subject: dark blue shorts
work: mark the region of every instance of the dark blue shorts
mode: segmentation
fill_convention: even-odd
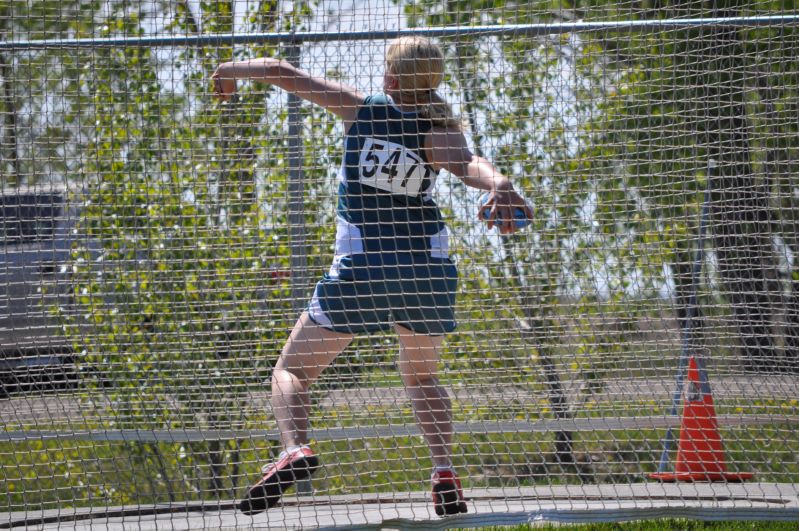
[[[334,331],[353,334],[386,330],[393,324],[398,324],[417,333],[439,335],[451,332],[456,328],[454,311],[457,283],[457,269],[450,260],[408,253],[386,253],[382,254],[357,254],[346,256],[336,261],[330,271],[317,283],[308,311],[311,318],[316,323]]]

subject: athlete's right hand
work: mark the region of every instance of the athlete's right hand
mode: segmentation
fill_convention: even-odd
[[[521,209],[528,220],[532,220],[534,213],[532,207],[528,204],[524,198],[515,191],[509,181],[505,179],[506,186],[499,188],[494,188],[489,194],[488,198],[478,211],[478,219],[488,222],[488,228],[490,229],[496,226],[501,234],[511,234],[520,229],[515,222],[511,221],[515,219],[517,209]]]
[[[214,96],[222,100],[228,100],[235,94],[237,89],[235,77],[233,75],[233,65],[230,63],[221,63],[212,75],[213,87]]]

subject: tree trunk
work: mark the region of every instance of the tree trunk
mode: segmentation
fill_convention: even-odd
[[[799,367],[799,269],[789,270],[783,281],[788,283],[789,291],[785,299],[787,318],[785,333],[784,358],[783,365],[787,371],[796,372]],[[764,109],[764,120],[767,125],[766,131],[771,133],[775,139],[780,137],[782,130],[779,123],[781,114],[777,109],[777,103],[783,91],[782,87],[773,87],[769,82],[770,72],[756,70],[756,83],[759,99]],[[766,159],[764,163],[764,171],[768,189],[781,192],[782,183],[790,180],[791,173],[789,164],[790,154],[786,146],[778,144],[766,147]],[[790,248],[795,254],[799,249],[799,235],[795,215],[792,211],[793,205],[779,205],[774,209],[769,209],[769,213],[774,213],[772,233],[782,235],[784,245]],[[785,39],[784,29],[778,33],[781,39]]]
[[[768,203],[768,188],[756,179],[752,167],[744,88],[744,55],[738,30],[726,28],[713,28],[703,38],[693,41],[694,56],[699,66],[696,81],[699,98],[703,105],[704,123],[698,123],[708,158],[718,160],[718,174],[711,177],[711,195],[710,218],[723,288],[732,310],[746,369],[759,372],[776,370],[779,364],[773,336],[772,294],[779,292],[778,272],[772,250],[771,226],[773,222]],[[712,16],[738,16],[738,11],[722,5],[725,0],[711,0]]]
[[[699,288],[693,284],[694,265],[695,258],[691,248],[687,247],[677,250],[677,260],[673,267],[675,284],[675,299],[676,315],[679,327],[687,339],[688,348],[694,352],[704,344],[702,338],[704,321],[701,305],[697,303],[693,308],[693,315],[690,315],[694,290]],[[704,245],[703,241],[698,241],[696,245]]]
[[[557,420],[570,420],[573,416],[555,364],[547,346],[540,337],[539,331],[548,326],[547,320],[542,317],[534,315],[533,304],[525,304],[525,319],[519,323],[521,335],[527,343],[537,350],[537,356],[545,381],[548,401],[552,407],[553,414]],[[573,431],[557,431],[555,435],[555,455],[558,465],[572,467],[582,476],[581,471],[576,468],[577,464],[573,450]],[[585,482],[590,481],[590,475],[582,478]]]
[[[224,452],[221,441],[217,440],[212,440],[208,442],[208,461],[211,474],[210,479],[210,483],[213,494],[217,500],[222,498],[224,493]]]

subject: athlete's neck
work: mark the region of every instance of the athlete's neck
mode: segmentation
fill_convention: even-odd
[[[387,91],[386,93],[391,99],[393,103],[400,111],[405,112],[414,112],[418,111],[419,106],[419,102],[410,102],[403,99],[403,93],[396,91]]]

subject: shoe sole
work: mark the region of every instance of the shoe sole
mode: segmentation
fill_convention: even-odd
[[[467,505],[460,497],[456,488],[448,484],[443,483],[433,486],[434,507],[436,514],[440,516],[448,516],[463,513],[467,513]]]
[[[267,479],[257,483],[249,488],[244,498],[239,505],[239,509],[243,514],[254,515],[269,509],[277,504],[284,492],[298,481],[308,479],[319,468],[319,461],[315,455],[297,460],[289,466],[278,471]]]

